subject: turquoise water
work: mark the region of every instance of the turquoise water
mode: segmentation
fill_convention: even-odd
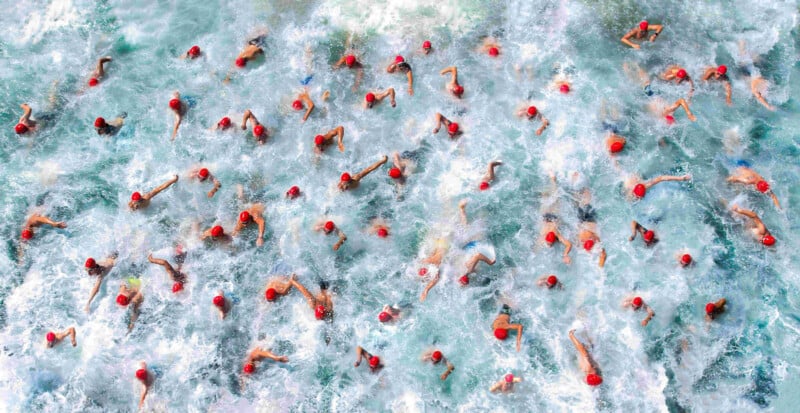
[[[133,375],[142,359],[159,374],[144,407],[153,411],[711,411],[796,410],[800,380],[797,243],[798,157],[797,2],[504,2],[98,2],[71,1],[10,3],[1,17],[0,201],[4,246],[0,284],[0,411],[134,411],[141,390]],[[698,80],[704,66],[726,63],[733,79],[733,107],[726,106],[720,85],[699,84],[692,102],[695,124],[678,111],[673,127],[648,113],[642,88],[622,72],[625,61],[655,73],[676,62]],[[541,209],[551,173],[558,179],[564,233],[574,241],[579,223],[571,200],[582,187],[591,188],[608,261],[603,269],[576,245],[569,267],[560,261],[561,250],[538,247]],[[317,278],[331,282],[337,316],[331,324],[317,322],[297,291],[273,304],[263,301],[263,286],[272,275],[293,272],[314,292]],[[232,251],[202,244],[195,230],[219,223],[230,229],[241,209],[250,201],[265,203],[267,227],[264,247],[254,247],[255,232],[247,230]],[[381,167],[353,193],[339,193],[334,186],[342,171],[354,172],[393,151],[417,151],[416,168],[399,190]],[[779,242],[769,250],[753,242],[720,203],[721,198],[756,210]],[[566,332],[572,328],[591,340],[605,381],[597,390],[585,385]],[[692,183],[662,183],[636,204],[624,200],[621,171],[643,175],[691,173]],[[453,245],[442,268],[442,279],[422,304],[418,264],[439,237]],[[765,196],[723,182],[742,158],[769,180],[784,208],[778,211]],[[119,283],[133,274],[142,278],[145,302],[132,334],[114,300]],[[247,107],[273,131],[265,146],[256,145],[249,133],[208,131],[223,116],[239,117]],[[169,257],[176,242],[189,252],[183,269],[191,281],[175,296],[162,269],[147,263],[146,256]],[[489,325],[504,301],[524,328],[521,353],[493,338]],[[102,258],[114,250],[120,256],[87,315],[82,311],[94,282],[82,271],[85,257]],[[263,27],[269,31],[264,56],[222,84],[246,38]],[[18,264],[19,231],[28,213],[39,211],[69,224],[68,229],[40,229]],[[256,344],[289,356],[289,364],[262,363],[243,391],[238,385],[243,359]],[[620,113],[616,123],[629,144],[614,166],[603,147],[602,108]],[[643,18],[667,26],[658,41],[634,52],[618,39]],[[470,253],[458,247],[479,237],[478,249],[498,258],[495,266],[480,265],[468,289],[456,282]],[[353,73],[330,70],[350,39],[367,67],[360,91],[352,93]],[[143,211],[131,214],[126,205],[131,192],[151,189],[176,173],[182,179]],[[753,99],[739,66],[748,67],[772,83],[768,99],[779,109],[769,113]],[[345,153],[330,148],[317,161],[312,148],[313,136],[341,124],[345,127]],[[166,105],[174,90],[195,100],[174,142],[169,139],[173,118]],[[18,136],[12,132],[24,101],[49,122],[34,135]],[[513,112],[526,101],[532,101],[552,123],[540,138]],[[384,103],[369,112],[359,108],[364,92],[391,86],[397,88],[397,108]],[[446,383],[439,380],[440,369],[418,361],[421,352],[438,347],[457,367]],[[631,218],[655,228],[661,241],[651,249],[627,241]],[[381,356],[386,367],[378,376],[352,367],[357,344]],[[312,226],[330,216],[349,236],[338,253]],[[619,301],[635,292],[658,314],[645,329],[638,324],[642,316],[620,308]],[[461,102],[446,96],[439,70],[454,63],[467,93]],[[113,139],[96,135],[90,126],[96,116],[108,118],[127,112],[126,126]],[[317,108],[305,124],[290,106],[306,77]],[[405,78],[384,71],[397,53],[405,56],[415,71],[415,95],[405,94]],[[78,330],[78,347],[43,348],[43,334],[71,326]],[[435,111],[459,122],[465,133],[456,141],[430,133]],[[187,180],[186,172],[202,164],[224,185],[212,200],[204,195],[211,187]],[[381,326],[376,317],[383,305],[404,302],[413,305],[403,321]],[[239,298],[227,320],[220,321],[210,302],[219,288]],[[524,379],[512,395],[491,395],[487,389],[509,371]],[[726,296],[729,311],[710,327],[702,318],[705,302]],[[101,87],[84,88],[96,58],[113,56]],[[476,191],[487,161],[503,159],[491,191]],[[503,52],[497,60],[476,52],[483,36],[498,36]],[[534,286],[539,275],[556,273],[565,289],[546,292]],[[390,238],[380,240],[366,231],[375,216],[390,224]],[[550,85],[558,73],[572,80],[572,93],[563,96]],[[656,82],[661,98],[676,100],[685,89]],[[694,267],[681,270],[674,255],[688,250],[696,260]],[[177,58],[195,43],[205,51],[196,62]],[[470,225],[459,225],[456,205],[467,198]],[[290,203],[282,195],[292,185],[299,185],[305,196]],[[433,41],[433,55],[414,54],[424,39]],[[318,98],[325,89],[332,93],[326,104]]]

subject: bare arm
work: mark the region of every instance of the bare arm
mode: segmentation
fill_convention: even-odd
[[[361,347],[362,346],[357,346],[356,350],[357,356],[356,362],[354,364],[355,368],[359,366],[363,358],[371,359],[372,355]]]
[[[356,75],[355,82],[353,88],[354,91],[358,89],[360,85],[361,81],[363,77],[363,67],[360,67],[360,64],[359,66],[356,70]]]
[[[302,119],[302,121],[306,121],[309,116],[313,110],[314,108],[314,104],[307,93],[304,93],[300,95],[300,99],[304,102],[307,108],[306,112]]]
[[[347,239],[347,238],[344,232],[340,230],[336,230],[339,238],[337,242],[332,247],[334,251],[338,251],[338,250],[344,243]]]
[[[536,134],[537,136],[542,134],[543,131],[548,127],[549,123],[548,119],[547,119],[543,116],[541,116],[542,123],[539,129],[537,129]]]
[[[338,149],[339,147],[340,152],[344,152],[345,148],[343,142],[344,130],[343,126],[337,126],[334,130],[338,138],[337,141]]]
[[[645,187],[649,189],[655,185],[662,182],[675,181],[687,181],[690,179],[690,175],[677,176],[673,176],[663,175],[655,178],[644,183]]]
[[[67,224],[64,222],[53,221],[53,220],[45,216],[40,215],[36,215],[31,218],[28,225],[34,226],[45,225],[49,225],[56,228],[66,228]]]
[[[606,260],[607,255],[605,249],[603,248],[600,253],[599,260],[599,267],[602,268],[603,268]]]
[[[175,122],[172,134],[171,136],[172,140],[174,140],[177,134],[180,125],[182,121],[182,114],[176,111],[175,116]]]
[[[636,30],[634,29],[625,34],[621,39],[621,42],[635,49],[639,49],[641,47],[640,46],[630,41],[629,39],[635,34]]]
[[[433,133],[437,133],[441,127],[442,123],[445,123],[445,127],[449,125],[449,121],[443,116],[439,113],[437,112],[435,115],[435,121],[436,125],[433,131]]]
[[[773,201],[773,202],[778,209],[781,209],[777,196],[773,193],[775,192],[770,192],[770,196]]]
[[[458,205],[461,222],[464,226],[469,224],[468,219],[465,208],[467,204],[467,200],[462,200]]]
[[[145,400],[146,397],[149,391],[149,385],[147,384],[143,384],[144,387],[142,391],[139,403],[139,409],[141,409]]]
[[[213,187],[207,194],[208,198],[212,198],[215,194],[220,188],[221,187],[221,183],[213,176],[211,176],[211,179],[213,183]]]
[[[413,95],[413,75],[411,70],[410,69],[407,73],[408,85],[408,91],[409,95]]]
[[[725,90],[726,96],[726,104],[730,106],[732,105],[732,89],[730,81],[724,81],[723,84]]]
[[[760,219],[756,213],[750,210],[748,210],[742,209],[736,206],[735,205],[733,209],[732,207],[732,211],[750,218],[754,220],[758,220],[760,223]]]
[[[451,374],[455,367],[454,366],[454,365],[447,360],[446,359],[447,370],[440,376],[441,380],[446,380],[449,375]]]
[[[650,36],[650,42],[654,42],[663,29],[663,25],[648,25],[648,30],[655,30],[656,33]]]
[[[516,343],[516,351],[518,352],[520,351],[522,334],[523,330],[523,326],[520,324],[512,324],[508,326],[512,327],[510,328],[515,328],[517,332]]]
[[[647,306],[646,310],[648,314],[645,318],[646,319],[642,320],[641,324],[643,327],[646,326],[655,315],[655,314],[651,307]]]
[[[173,184],[178,181],[178,174],[173,177],[174,178],[167,181],[143,196],[143,199],[148,200],[152,199],[155,196],[159,193],[166,189]]]
[[[90,307],[91,303],[98,292],[103,280],[103,275],[99,275],[97,280],[90,294],[89,300],[88,300],[86,305],[85,310],[87,313],[90,311]]]
[[[427,284],[422,293],[420,297],[420,302],[424,302],[430,290],[438,283],[440,276],[438,270],[437,272],[433,279]]]
[[[444,75],[448,73],[452,74],[451,75],[451,83],[454,84],[458,84],[457,73],[457,67],[455,66],[451,66],[444,69],[440,72],[440,75]]]
[[[499,381],[490,387],[490,392],[495,392],[500,389],[503,385],[503,381]]]
[[[315,309],[316,300],[312,294],[301,284],[293,278],[290,282],[306,299],[309,305],[313,309]]]
[[[572,248],[572,243],[567,239],[561,235],[559,231],[555,231],[557,239],[563,244],[564,244],[565,248],[563,254],[563,262],[566,264],[570,264],[570,261],[569,254]]]
[[[338,68],[345,64],[346,56],[342,56],[335,64],[334,62],[333,68]]]
[[[264,216],[256,216],[253,218],[256,223],[258,227],[258,237],[256,241],[256,245],[258,246],[262,246],[264,241],[263,241],[265,230],[265,221],[263,217]]]
[[[352,180],[359,181],[364,177],[388,161],[388,157],[385,155],[383,155],[382,159],[371,165],[363,170],[352,177]]]

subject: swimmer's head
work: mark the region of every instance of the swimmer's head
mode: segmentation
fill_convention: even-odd
[[[490,184],[488,182],[484,181],[482,181],[479,185],[479,190],[484,191],[489,189],[490,188]]]
[[[207,179],[210,174],[209,170],[206,168],[201,168],[198,172],[198,177],[201,181]]]
[[[173,293],[177,293],[183,290],[183,283],[179,282],[175,282],[172,287],[172,291]]]
[[[30,229],[24,229],[21,233],[21,238],[24,240],[28,240],[32,239],[34,234],[32,230]]]
[[[169,106],[172,110],[176,111],[180,109],[181,107],[181,103],[179,99],[175,98],[174,98],[169,101]]]
[[[451,122],[448,127],[448,132],[452,137],[452,135],[456,135],[459,131],[459,124],[455,122]]]
[[[56,335],[52,332],[48,332],[46,335],[46,340],[48,344],[48,346],[52,346],[55,342],[56,338]]]
[[[133,192],[131,196],[131,200],[135,202],[141,201],[142,200],[142,196],[140,192]]]
[[[394,167],[390,169],[388,173],[391,178],[394,179],[399,179],[402,177],[402,173],[400,169],[395,167]]]
[[[721,76],[726,74],[728,69],[726,65],[721,65],[716,69],[716,73]]]
[[[569,85],[565,83],[559,86],[559,90],[562,94],[566,94],[569,93],[570,89]]]
[[[705,311],[707,315],[712,315],[715,313],[716,309],[716,305],[714,303],[708,302],[705,307]]]
[[[756,186],[757,190],[763,193],[767,193],[770,189],[769,185],[766,181],[762,180],[756,183]]]
[[[508,336],[508,332],[507,330],[502,328],[499,328],[494,330],[494,336],[499,340],[505,340]]]
[[[646,189],[645,185],[640,183],[636,185],[633,189],[632,193],[638,198],[642,198],[644,197],[646,193]]]
[[[427,275],[428,271],[427,268],[423,267],[418,270],[418,275],[422,277],[423,276]]]
[[[87,258],[85,262],[85,268],[88,269],[93,269],[97,267],[97,264],[95,259],[90,257],[91,258]]]
[[[145,382],[148,378],[148,373],[146,369],[140,368],[142,369],[138,369],[135,373],[135,377],[139,380]]]
[[[493,46],[488,49],[488,54],[493,57],[495,57],[499,55],[499,50],[498,48]]]
[[[529,106],[527,109],[527,113],[528,117],[533,117],[537,115],[538,111],[538,109],[534,106]]]
[[[382,238],[386,238],[388,236],[388,232],[387,229],[383,228],[379,228],[377,231],[377,236]]]
[[[243,368],[243,372],[246,374],[251,374],[255,372],[255,365],[251,362],[249,362],[245,364]]]
[[[345,58],[345,64],[349,67],[351,67],[355,64],[356,60],[355,56],[353,55],[347,55]]]
[[[642,298],[637,296],[638,297],[633,298],[632,303],[633,307],[636,309],[640,308],[643,304],[643,300]]]
[[[546,280],[547,285],[550,287],[554,287],[558,282],[558,278],[554,275],[550,275]]]
[[[639,24],[639,30],[642,31],[647,31],[649,25],[647,21],[641,21]]]
[[[645,242],[649,243],[653,241],[654,239],[655,234],[654,233],[652,230],[648,230],[643,234],[643,238]]]
[[[469,283],[469,279],[468,275],[464,274],[466,275],[462,275],[459,279],[460,284],[464,285],[468,285]]]
[[[318,305],[315,310],[315,318],[319,320],[321,320],[325,317],[326,313],[326,307],[322,305]]]
[[[221,295],[217,295],[212,299],[212,303],[217,307],[221,308],[224,307],[225,303],[225,298]]]
[[[687,73],[686,70],[682,69],[679,69],[676,74],[677,78],[682,79],[686,78],[687,77]]]
[[[294,100],[292,103],[292,107],[293,109],[298,111],[303,109],[303,103],[299,100]]]
[[[247,211],[242,211],[239,216],[239,221],[243,223],[249,222],[251,219],[251,214]]]
[[[610,152],[613,153],[617,153],[621,152],[624,148],[624,143],[620,141],[614,141],[610,146]]]
[[[438,349],[431,354],[431,358],[435,364],[441,361],[443,357],[443,354]]]
[[[276,299],[277,295],[277,291],[273,288],[268,288],[265,293],[265,297],[267,301],[273,301]]]
[[[776,241],[774,237],[772,235],[768,234],[762,238],[762,244],[766,246],[770,246],[774,245]]]
[[[316,147],[321,148],[324,143],[324,136],[322,135],[316,135],[314,139],[314,142]]]
[[[400,63],[404,62],[404,57],[401,55],[397,55],[395,58],[395,63]]]
[[[254,126],[253,131],[254,136],[259,137],[261,137],[264,133],[264,128],[262,125],[258,124],[259,125]]]
[[[666,115],[665,117],[665,121],[666,121],[668,125],[670,125],[674,124],[675,120],[673,116],[671,115]]]
[[[453,94],[460,97],[464,92],[464,90],[463,86],[459,85],[455,85],[452,89]]]
[[[387,312],[381,312],[380,314],[379,312],[378,318],[381,323],[385,323],[391,321],[393,317]]]
[[[293,186],[286,192],[286,196],[291,199],[293,199],[299,196],[300,194],[300,190],[298,186]]]
[[[217,225],[218,226],[214,226],[211,230],[211,236],[217,238],[215,237],[220,237],[224,235],[224,230],[221,226]]]
[[[323,228],[326,233],[330,233],[335,230],[336,227],[333,221],[326,221]]]
[[[91,87],[95,87],[99,82],[97,78],[93,77],[89,79],[88,84]]]
[[[200,56],[201,51],[199,47],[200,46],[194,45],[188,50],[187,54],[192,58],[196,58]]]
[[[351,176],[347,171],[340,176],[340,181],[343,182],[347,182],[351,181],[352,177]]]
[[[231,121],[229,117],[224,117],[218,122],[218,126],[222,128],[226,128],[230,126],[231,125]]]
[[[425,40],[422,45],[423,50],[427,51],[431,49],[432,47],[432,45],[430,41],[429,40]]]
[[[597,386],[603,383],[602,377],[596,374],[588,374],[586,377],[586,383],[591,386]]]
[[[374,369],[380,366],[380,358],[377,356],[371,356],[369,360],[369,364],[370,368]]]
[[[557,240],[557,236],[556,235],[552,230],[545,235],[545,242],[551,245]]]
[[[94,127],[97,128],[103,128],[107,126],[105,119],[102,117],[97,117],[94,122]]]
[[[127,306],[129,303],[129,299],[126,295],[120,294],[116,297],[116,303],[121,306]]]
[[[514,379],[514,375],[510,373],[509,373],[505,375],[504,378],[505,383],[513,383]]]
[[[683,254],[680,259],[680,262],[683,267],[690,265],[692,262],[692,258],[690,254]]]
[[[248,62],[243,58],[240,57],[235,60],[235,65],[240,68],[244,68],[246,66],[246,62]]]
[[[374,94],[370,92],[365,95],[365,100],[367,104],[367,107],[370,108],[372,107],[374,103],[376,98]]]
[[[594,240],[590,239],[589,239],[584,242],[583,247],[586,251],[591,251],[595,243]]]
[[[29,129],[25,124],[19,123],[15,126],[15,133],[18,134],[23,134],[29,131]]]

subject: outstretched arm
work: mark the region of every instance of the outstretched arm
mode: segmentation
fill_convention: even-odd
[[[753,211],[740,208],[737,206],[735,206],[731,208],[732,211],[750,218],[754,220],[758,220],[760,223],[760,219],[757,214]]]
[[[420,297],[420,302],[424,302],[430,290],[438,283],[440,276],[438,270],[436,274],[433,278],[426,286],[423,291]]]
[[[460,215],[461,221],[463,225],[468,225],[469,223],[465,208],[467,204],[467,200],[465,199],[460,202],[458,206]]]
[[[363,77],[363,67],[359,66],[356,70],[356,75],[354,85],[352,90],[354,91],[358,89],[360,85],[361,81]]]
[[[774,192],[770,191],[770,196],[773,201],[773,202],[778,209],[781,209],[778,199]]]
[[[366,168],[352,177],[352,180],[359,181],[364,177],[388,161],[388,157],[385,155],[383,155],[382,159],[371,165]]]
[[[645,318],[641,323],[642,326],[645,327],[655,315],[655,314],[651,307],[650,306],[646,306],[646,310],[648,314]]]
[[[143,196],[143,199],[148,200],[152,199],[152,198],[178,181],[178,175],[175,175],[173,178],[167,181]]]
[[[142,386],[144,386],[142,391],[139,403],[139,409],[141,409],[145,400],[146,397],[149,391],[149,385],[145,384]]]
[[[732,104],[732,89],[730,81],[725,80],[723,83],[726,95],[726,104],[729,106],[733,105]]]
[[[641,47],[640,46],[630,41],[630,38],[635,34],[636,30],[637,29],[634,29],[625,34],[621,39],[621,42],[635,49],[639,49]]]
[[[413,95],[413,75],[411,70],[410,69],[407,73],[408,85],[408,91],[409,95]]]
[[[602,247],[599,257],[599,267],[602,268],[603,268],[607,257],[606,250],[603,248]]]
[[[517,331],[516,344],[516,351],[518,352],[520,351],[522,334],[523,330],[523,326],[520,324],[509,324],[509,328],[513,328]]]
[[[103,280],[103,275],[99,275],[95,284],[90,294],[89,300],[88,300],[85,308],[85,312],[89,313],[91,303],[95,297],[98,292]]]
[[[338,251],[338,250],[344,243],[347,239],[347,238],[344,232],[340,230],[337,230],[337,234],[339,238],[337,242],[332,247],[334,251]]]
[[[665,175],[659,176],[648,181],[644,183],[645,187],[649,189],[655,185],[662,182],[673,181],[687,181],[691,179],[691,176],[687,174],[682,176],[673,176]]]
[[[174,140],[177,134],[180,125],[182,121],[182,115],[179,110],[178,112],[175,112],[175,122],[172,134],[171,136],[172,140]]]
[[[301,284],[295,279],[291,279],[290,281],[293,286],[305,297],[310,307],[313,309],[315,308],[316,300],[312,294]]]
[[[207,193],[208,198],[212,198],[215,194],[220,188],[221,184],[213,175],[209,178],[211,178],[213,184],[213,188]]]
[[[578,340],[577,339],[574,334],[574,330],[570,330],[569,333],[569,337],[576,350],[577,350],[580,356],[588,361],[589,357],[588,353],[584,345]]]
[[[337,126],[334,130],[335,133],[337,137],[337,144],[340,151],[340,152],[344,152],[345,148],[343,144],[344,129],[343,126]]]
[[[299,97],[304,103],[306,105],[307,109],[305,114],[302,119],[302,121],[306,121],[310,114],[313,110],[314,108],[314,104],[307,92],[303,92]]]
[[[536,135],[538,136],[542,134],[544,130],[548,127],[549,123],[548,119],[543,116],[540,115],[542,122],[541,126],[536,131]]]
[[[265,221],[263,217],[264,216],[259,215],[258,216],[254,216],[253,219],[257,225],[258,227],[258,237],[256,241],[256,245],[260,247],[261,246],[262,246],[264,241],[263,241],[265,230]]]
[[[569,254],[572,248],[572,244],[569,240],[562,236],[558,230],[556,230],[555,233],[557,238],[565,247],[563,254],[563,262],[566,264],[570,264],[571,260],[570,259]]]
[[[34,226],[45,225],[49,225],[56,228],[67,228],[67,224],[64,222],[54,221],[47,217],[42,215],[33,216],[29,222],[29,225]]]
[[[503,381],[502,380],[497,382],[489,388],[490,392],[495,392],[500,389],[503,385]]]
[[[629,241],[633,241],[636,237],[639,232],[641,232],[640,229],[643,228],[637,221],[633,220],[631,223],[632,233],[630,237],[629,236]]]
[[[445,360],[447,368],[447,370],[440,376],[441,380],[446,380],[449,375],[451,374],[454,369],[455,368],[453,364],[448,361],[450,360]]]
[[[276,355],[269,350],[265,350],[258,348],[252,352],[248,358],[248,361],[252,362],[258,360],[265,358],[267,358],[277,362],[289,362],[288,357],[284,356],[280,356]]]

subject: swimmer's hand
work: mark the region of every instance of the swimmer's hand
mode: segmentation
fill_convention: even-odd
[[[259,237],[256,242],[256,245],[259,247],[263,246],[264,241],[263,240],[263,239]]]
[[[439,126],[438,126],[434,128],[433,131],[434,134],[438,133],[439,129]]]
[[[357,361],[354,363],[354,367],[358,367],[360,365],[360,361],[361,360]]]
[[[640,49],[640,46],[638,44],[634,44],[631,46],[635,49]]]
[[[55,226],[57,228],[67,228],[67,224],[64,222],[57,222]]]
[[[563,258],[563,262],[568,265],[571,264],[571,259],[569,255],[564,255]]]

